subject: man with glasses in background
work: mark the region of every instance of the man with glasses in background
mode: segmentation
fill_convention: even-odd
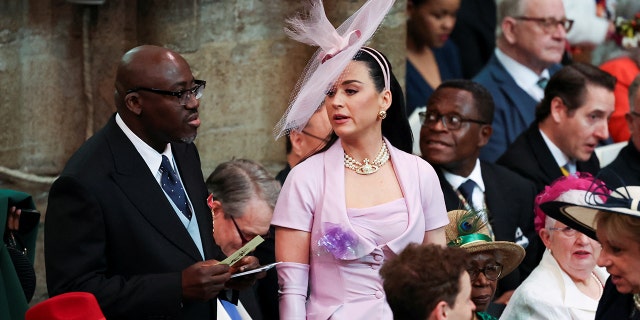
[[[489,162],[478,159],[481,149],[488,141],[492,133],[492,122],[494,107],[491,95],[483,86],[469,80],[451,80],[442,83],[435,91],[427,103],[427,109],[423,116],[423,123],[420,135],[420,145],[422,157],[432,165],[438,175],[448,211],[460,209],[477,211],[485,214],[493,230],[496,240],[514,242],[526,248],[526,258],[514,271],[500,281],[498,285],[495,304],[491,306],[490,312],[497,316],[513,291],[538,264],[537,253],[541,244],[535,232],[533,224],[533,203],[536,193],[532,183],[503,167]]]
[[[273,234],[269,229],[275,205],[280,189],[280,184],[266,169],[256,162],[245,159],[234,159],[218,165],[206,180],[207,187],[211,193],[208,202],[213,218],[214,240],[228,257],[257,236],[260,236],[268,242]],[[252,290],[243,290],[239,292],[239,299],[243,306],[253,320],[266,319],[280,319],[273,316],[277,308],[278,289],[276,276],[276,283],[270,283],[268,278],[260,279]],[[255,254],[263,264],[275,263],[275,256],[272,250],[271,256],[263,257],[259,255],[258,250],[266,243],[262,243],[258,247]],[[269,302],[276,302],[270,306]]]
[[[45,223],[45,261],[49,296],[75,291],[89,292],[95,295],[107,319],[216,319],[216,297],[225,288],[240,288],[247,285],[244,281],[230,280],[230,267],[217,263],[226,257],[213,239],[211,215],[206,202],[208,192],[202,175],[200,159],[194,142],[200,122],[198,109],[205,82],[194,78],[189,65],[181,55],[161,47],[145,45],[130,50],[123,56],[117,69],[114,98],[117,111],[107,124],[75,152],[50,190]],[[246,257],[234,266],[242,271],[256,268],[259,264],[255,257]]]
[[[293,130],[288,133],[286,141],[287,165],[277,174],[276,179],[283,185],[290,170],[297,164],[321,149],[327,144],[331,136],[332,129],[326,113],[325,105],[323,103],[311,117],[305,127],[300,131]]]
[[[621,149],[617,157],[609,165],[602,169],[600,178],[607,183],[608,188],[615,189],[622,186],[640,185],[640,74],[634,80],[629,87],[629,111],[625,116],[626,121],[631,135],[627,145]]]
[[[504,0],[499,3],[497,15],[498,19],[496,48],[494,53],[487,64],[473,80],[481,84],[490,91],[495,102],[496,110],[493,122],[493,134],[481,153],[480,159],[494,162],[506,149],[534,120],[535,107],[544,95],[544,87],[551,75],[561,68],[560,64],[565,48],[566,35],[572,25],[572,21],[566,19],[562,0]]]

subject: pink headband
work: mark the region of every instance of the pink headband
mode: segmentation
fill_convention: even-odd
[[[386,90],[390,90],[390,79],[389,74],[390,72],[389,67],[386,60],[379,51],[369,47],[362,47],[361,50],[368,53],[370,55],[377,61],[380,66],[381,69],[384,77],[385,87]]]

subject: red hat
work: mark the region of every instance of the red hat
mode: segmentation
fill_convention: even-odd
[[[50,298],[39,303],[28,309],[25,316],[25,320],[55,320],[59,319],[72,320],[106,320],[94,295],[87,292],[70,292]]]

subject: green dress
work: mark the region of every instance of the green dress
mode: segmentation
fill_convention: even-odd
[[[28,308],[28,304],[8,251],[3,240],[0,244],[0,282],[3,286],[0,286],[0,319],[13,320],[23,319]],[[4,189],[0,189],[0,233],[2,233],[2,239],[4,239],[4,231],[6,227],[8,210],[10,206],[15,206],[23,208],[35,208],[31,195],[21,192]],[[37,227],[23,238],[31,263],[33,264],[34,260],[34,252],[37,233]]]
[[[476,313],[477,319],[482,320],[498,320],[498,319],[491,315],[484,312],[478,312]]]

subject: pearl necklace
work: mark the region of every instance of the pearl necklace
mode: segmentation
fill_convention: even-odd
[[[364,175],[368,175],[372,174],[376,172],[388,161],[389,157],[388,148],[383,140],[381,148],[375,159],[371,162],[368,158],[363,159],[363,163],[361,163],[350,156],[344,151],[344,163],[345,167],[356,172],[357,174]]]
[[[640,310],[640,294],[636,293],[637,294],[633,294],[633,299],[636,309]]]
[[[598,286],[599,292],[599,297],[602,297],[603,292],[603,288],[604,286],[597,276],[592,271],[591,275],[596,282]]]

